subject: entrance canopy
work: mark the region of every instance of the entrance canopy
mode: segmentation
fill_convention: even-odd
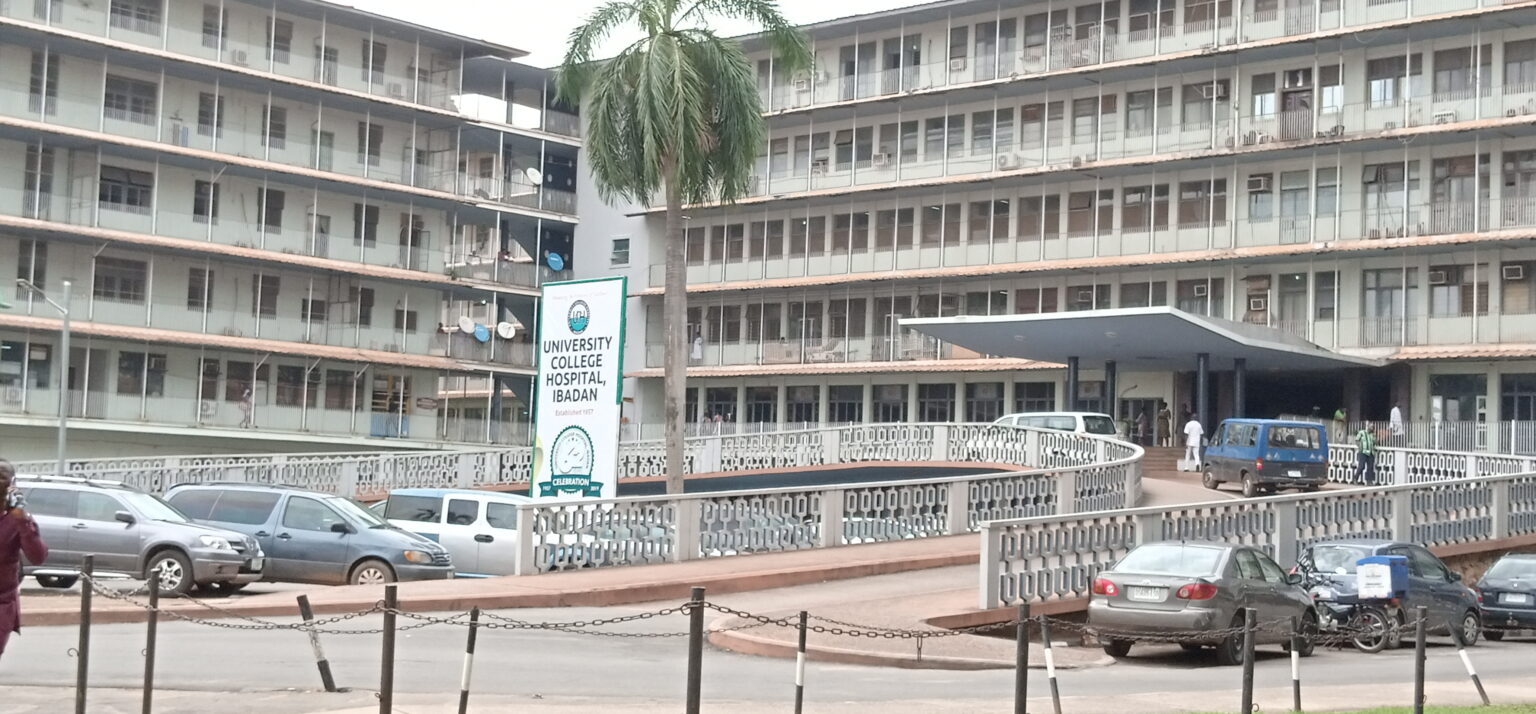
[[[1243,323],[1193,314],[1169,307],[1149,307],[1041,314],[904,319],[902,325],[981,354],[1062,363],[1074,356],[1086,364],[1114,361],[1120,370],[1143,371],[1189,371],[1197,354],[1208,354],[1214,366],[1228,364],[1235,359],[1245,359],[1249,370],[1329,370],[1350,367],[1382,366],[1382,361],[1334,353],[1285,331],[1263,325]]]

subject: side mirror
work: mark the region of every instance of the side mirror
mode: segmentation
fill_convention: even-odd
[[[345,534],[350,534],[354,532],[352,528],[349,524],[342,522],[336,522],[331,525],[330,531],[334,533]]]
[[[1304,582],[1304,576],[1299,573],[1288,573],[1286,576],[1286,583],[1295,586],[1301,586]]]
[[[124,511],[117,511],[114,515],[114,520],[128,525],[132,525],[136,523],[136,519],[130,512]]]
[[[1450,571],[1448,575],[1448,582],[1460,582],[1464,579],[1460,572]]]

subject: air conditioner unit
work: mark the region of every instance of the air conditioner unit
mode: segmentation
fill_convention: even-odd
[[[1083,166],[1084,158],[1081,156],[1073,156],[1071,163],[1071,167],[1076,168]]]
[[[1504,280],[1518,281],[1525,279],[1524,265],[1520,264],[1507,264],[1502,266],[1502,276]]]
[[[404,99],[404,88],[402,83],[387,83],[387,93],[391,98],[400,99]]]
[[[1457,122],[1457,114],[1455,110],[1444,110],[1433,113],[1433,123],[1437,125],[1453,123]]]
[[[872,164],[874,167],[881,168],[887,167],[891,162],[890,154],[882,152],[873,154],[872,159]]]
[[[795,79],[793,83],[793,87],[796,92],[809,92],[811,89],[811,80],[808,78]]]
[[[1015,157],[1011,154],[1000,154],[997,158],[997,168],[1004,170],[1014,168],[1015,164]]]
[[[949,60],[949,68],[951,72],[957,72],[964,71],[967,67],[967,60],[964,58],[958,58]]]
[[[1261,192],[1271,190],[1272,175],[1264,174],[1260,175],[1254,175],[1247,178],[1247,189],[1251,192]]]
[[[1445,285],[1447,282],[1447,273],[1443,270],[1430,270],[1428,273],[1428,281],[1430,285]]]
[[[829,164],[828,159],[817,159],[812,162],[810,170],[812,176],[819,176],[824,175],[828,172]]]
[[[230,51],[230,58],[232,63],[237,65],[244,66],[248,65],[248,52],[245,50],[235,49]]]
[[[1199,90],[1202,98],[1218,100],[1225,99],[1227,95],[1227,86],[1218,82],[1200,85]]]
[[[1265,144],[1270,143],[1273,139],[1273,135],[1263,132],[1257,132],[1256,143],[1261,144]]]
[[[1338,138],[1343,136],[1345,132],[1345,127],[1341,123],[1340,125],[1336,125],[1331,129],[1330,134],[1333,137]]]
[[[1094,301],[1094,291],[1085,289],[1086,290],[1080,290],[1077,296],[1077,302],[1082,303],[1088,303],[1092,304]]]
[[[1209,289],[1209,285],[1204,283],[1194,284],[1192,292],[1194,297],[1203,297],[1207,296]]]
[[[1260,312],[1267,311],[1267,297],[1254,297],[1249,299],[1249,311],[1254,312]]]
[[[230,337],[243,337],[243,332],[236,328],[224,328],[221,332],[222,335]]]
[[[199,406],[199,412],[200,416],[205,418],[215,416],[218,410],[218,401],[205,399],[200,401]]]
[[[1245,146],[1253,145],[1257,143],[1258,137],[1258,132],[1254,131],[1249,131],[1242,135],[1242,144]]]

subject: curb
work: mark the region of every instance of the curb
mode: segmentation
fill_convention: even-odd
[[[924,657],[874,652],[809,644],[805,653],[808,661],[875,666],[905,669],[923,669],[965,671],[1015,669],[1015,662],[1011,659],[971,658],[944,656]],[[716,647],[739,654],[786,659],[796,659],[798,653],[796,645],[786,641],[753,634],[746,631],[725,631],[710,629],[707,633],[707,640]],[[1056,669],[1078,669],[1105,666],[1114,662],[1108,655],[1098,655],[1092,662],[1072,664],[1055,663]],[[746,620],[735,617],[724,617],[708,624],[707,628],[727,628],[746,624]],[[1036,663],[1032,656],[1028,669],[1044,669],[1044,661]],[[1032,651],[1037,657],[1040,651],[1036,646]]]
[[[476,606],[486,609],[573,607],[599,607],[687,599],[693,586],[704,586],[713,594],[728,594],[976,563],[980,548],[967,548],[962,552],[917,556],[894,560],[880,559],[721,575],[707,575],[686,580],[668,579],[581,590],[474,595],[431,595],[414,597],[403,587],[398,609],[411,612],[464,611]],[[162,610],[204,619],[218,619],[243,616],[262,617],[298,615],[296,603],[245,603],[220,599],[215,606],[228,612],[220,612],[170,599],[162,604]],[[79,624],[79,607],[27,608],[24,602],[23,619],[26,626],[62,626]],[[143,609],[118,606],[92,609],[92,621],[96,624],[139,623],[148,619]],[[315,615],[336,615],[370,608],[380,601],[379,596],[338,601],[312,601]],[[116,602],[98,595],[96,602]],[[528,579],[539,576],[508,576]]]

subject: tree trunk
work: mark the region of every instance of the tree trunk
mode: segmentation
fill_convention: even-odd
[[[684,436],[688,416],[684,412],[686,401],[686,370],[689,360],[687,326],[686,269],[686,248],[682,222],[681,198],[676,179],[676,168],[672,161],[664,160],[664,171],[666,211],[664,310],[664,327],[665,341],[663,387],[664,391],[666,484],[668,494],[683,494],[687,466],[685,458]]]

